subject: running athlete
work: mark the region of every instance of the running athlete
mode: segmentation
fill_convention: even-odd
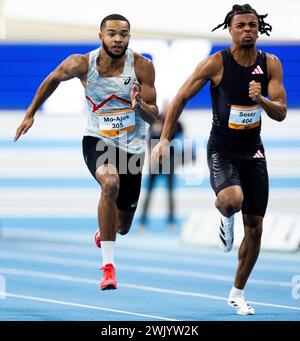
[[[231,11],[227,14],[223,23],[216,27],[213,31],[221,27],[228,28],[232,39],[231,47],[218,52],[208,57],[199,64],[193,73],[181,87],[171,104],[168,112],[160,142],[153,151],[153,158],[157,161],[168,152],[168,144],[176,122],[180,115],[187,101],[195,95],[209,80],[213,110],[213,122],[208,145],[207,154],[211,185],[216,195],[216,207],[221,213],[220,231],[219,238],[225,252],[229,252],[232,248],[234,237],[234,214],[242,210],[244,229],[244,237],[239,249],[238,258],[238,266],[234,283],[229,295],[228,304],[236,309],[237,314],[247,315],[255,313],[254,309],[244,299],[244,288],[257,259],[260,249],[263,222],[268,200],[268,176],[264,148],[260,138],[261,122],[261,117],[266,114],[272,119],[280,122],[286,118],[286,94],[282,81],[282,65],[276,56],[257,50],[256,43],[259,33],[268,35],[272,28],[264,19],[267,15],[259,15],[249,4],[245,5],[234,5]]]
[[[158,113],[156,102],[155,77],[155,71],[152,62],[128,48],[130,36],[130,22],[124,17],[114,13],[104,18],[101,23],[99,37],[102,43],[102,47],[83,55],[71,55],[66,59],[42,82],[15,135],[15,141],[31,127],[34,121],[34,115],[43,102],[51,95],[62,81],[70,80],[75,77],[79,78],[85,90],[86,100],[87,126],[82,143],[84,159],[88,169],[101,186],[102,192],[98,207],[98,220],[99,228],[96,232],[95,239],[97,246],[101,246],[103,262],[103,278],[100,284],[102,290],[118,288],[115,272],[114,251],[117,232],[123,235],[127,234],[130,229],[140,194],[141,176],[145,151],[145,121],[151,124],[156,120]]]

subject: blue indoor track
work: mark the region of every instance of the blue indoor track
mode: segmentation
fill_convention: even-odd
[[[162,220],[150,219],[149,230],[141,232],[137,229],[137,220],[128,236],[119,236],[116,251],[118,290],[102,292],[99,288],[101,259],[100,250],[95,247],[93,241],[94,230],[92,226],[95,222],[90,219],[58,219],[54,220],[15,219],[4,223],[10,228],[4,229],[0,244],[0,274],[6,285],[6,298],[0,299],[0,320],[5,321],[66,321],[75,320],[94,321],[203,321],[211,320],[244,321],[300,321],[300,300],[297,295],[293,297],[293,277],[299,274],[300,264],[300,253],[290,254],[262,252],[248,283],[246,297],[256,310],[256,316],[238,316],[232,308],[228,306],[226,300],[233,281],[237,262],[237,250],[225,255],[220,249],[185,246],[180,242],[179,233],[165,230]]]

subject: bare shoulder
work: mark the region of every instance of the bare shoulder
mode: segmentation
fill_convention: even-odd
[[[139,82],[142,82],[146,80],[149,81],[154,81],[155,75],[155,71],[153,63],[151,60],[135,52],[134,53],[134,61],[135,71]]]
[[[274,54],[266,53],[266,59],[268,67],[281,67],[281,62],[279,58],[275,55]]]
[[[221,64],[222,66],[223,62],[222,55],[222,51],[219,51],[209,56],[212,63],[219,64]]]
[[[206,65],[213,71],[217,71],[221,68],[223,67],[223,63],[221,51],[219,51],[209,56],[204,60]]]
[[[65,59],[65,60],[62,64],[64,67],[67,73],[75,76],[76,77],[81,77],[88,73],[89,55],[89,53],[86,54],[75,54],[71,55]]]
[[[282,65],[280,60],[277,56],[273,54],[267,53],[266,56],[267,67],[269,76],[271,77],[275,75],[283,73],[282,72]]]
[[[266,57],[268,62],[280,62],[279,58],[275,55],[270,53],[266,53]]]
[[[196,75],[200,78],[211,79],[213,78],[221,72],[222,72],[223,66],[221,51],[207,57],[200,62],[197,67],[195,71]]]
[[[149,69],[154,68],[153,63],[151,60],[138,53],[134,52],[134,59],[135,67],[142,68],[144,68]]]

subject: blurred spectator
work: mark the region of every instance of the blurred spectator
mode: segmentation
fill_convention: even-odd
[[[169,101],[164,101],[163,109],[155,123],[150,126],[147,139],[149,157],[148,162],[149,176],[147,180],[146,197],[143,206],[140,225],[140,229],[145,229],[148,222],[148,211],[152,192],[157,176],[162,176],[167,180],[168,202],[168,210],[167,225],[169,230],[176,230],[175,206],[174,193],[175,170],[176,166],[176,159],[175,154],[180,152],[180,161],[182,154],[182,148],[172,148],[170,150],[170,154],[167,160],[165,160],[169,165],[169,172],[163,172],[162,165],[159,165],[158,172],[153,172],[153,165],[151,168],[151,151],[159,141],[161,135],[166,114],[169,106]],[[171,139],[178,139],[183,140],[183,126],[178,120],[177,122]],[[180,147],[183,144],[179,143]]]

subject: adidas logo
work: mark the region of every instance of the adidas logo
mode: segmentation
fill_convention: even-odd
[[[252,74],[264,74],[263,70],[261,68],[259,64],[253,71]]]
[[[264,158],[264,156],[260,150],[258,150],[253,157],[254,158]]]

